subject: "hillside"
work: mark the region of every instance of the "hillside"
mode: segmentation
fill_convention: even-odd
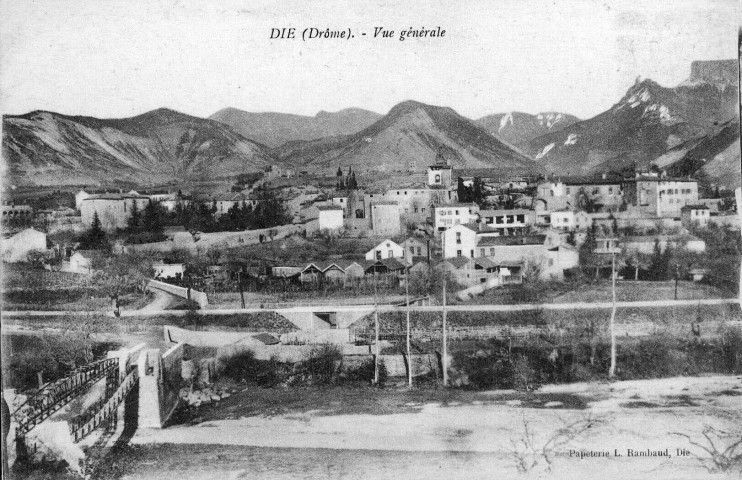
[[[209,118],[228,125],[245,137],[270,147],[277,147],[287,142],[301,140],[307,141],[327,137],[353,134],[369,126],[379,119],[382,115],[366,110],[355,108],[346,109],[336,112],[330,112],[320,111],[315,117],[271,112],[259,113],[248,112],[233,108],[226,108],[213,114]]]
[[[563,129],[579,121],[577,117],[567,114],[556,112],[545,112],[534,115],[521,112],[512,112],[488,115],[475,121],[498,139],[522,149],[527,146],[528,142],[540,136]]]
[[[530,141],[524,150],[535,157],[547,171],[565,174],[587,174],[644,165],[665,154],[674,147],[715,134],[719,125],[737,116],[738,83],[723,73],[727,70],[713,68],[714,62],[704,62],[701,66],[694,67],[691,78],[674,88],[666,88],[650,80],[639,81],[629,89],[622,99],[610,109],[590,119],[578,122],[560,131],[538,137]],[[722,73],[714,75],[717,70]]]
[[[306,168],[334,172],[339,166],[344,168],[350,166],[358,172],[396,172],[419,171],[434,162],[439,151],[455,168],[502,168],[503,174],[539,172],[540,168],[530,159],[489,134],[484,128],[461,116],[450,108],[432,106],[413,101],[405,101],[393,107],[389,113],[367,128],[355,134],[328,138],[307,142],[291,142],[270,151],[279,159]]]
[[[35,111],[24,115],[3,117],[3,156],[13,182],[40,185],[54,185],[87,183],[106,184],[122,181],[144,184],[174,180],[208,178],[260,170],[273,161],[264,147],[246,139],[227,126],[215,121],[194,117],[166,109],[159,109],[135,117],[120,119],[100,119],[89,117],[67,116],[51,112]]]

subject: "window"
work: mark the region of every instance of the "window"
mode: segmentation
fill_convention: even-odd
[[[418,256],[422,255],[422,251],[421,247],[418,246],[417,248],[417,252]]]
[[[485,250],[484,248],[480,248],[480,256],[483,257],[485,256]]]
[[[490,256],[494,256],[495,255],[495,251],[494,247],[491,247],[490,250]]]
[[[459,215],[459,210],[455,210],[455,215]]]
[[[418,207],[414,207],[414,213],[418,213]]]
[[[376,253],[376,258],[377,260],[381,260],[382,259],[381,256],[381,251],[378,250],[374,253]]]
[[[566,189],[566,194],[569,195],[570,195],[570,189],[568,186]]]
[[[440,183],[441,181],[441,176],[439,175],[435,175],[435,183]]]
[[[461,232],[456,232],[456,242],[457,244],[461,244]]]
[[[523,214],[519,214],[518,216],[517,214],[517,221],[521,223],[525,223],[525,216]]]
[[[462,256],[462,252],[461,250],[457,250],[457,257],[461,257]]]
[[[425,213],[425,208],[423,208],[425,207],[421,208],[421,212],[424,213]]]
[[[470,257],[473,258],[474,256],[474,252],[473,248],[470,252]]]
[[[554,260],[550,258],[548,264],[549,266],[553,266],[554,262]]]
[[[393,250],[388,250],[388,258],[392,258],[394,257],[394,253]]]

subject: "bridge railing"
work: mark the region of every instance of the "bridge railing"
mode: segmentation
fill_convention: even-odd
[[[70,422],[70,432],[75,443],[80,441],[101,425],[110,421],[115,418],[118,408],[133,388],[138,380],[138,371],[136,368],[131,370],[115,391],[109,398],[103,399],[89,409],[87,413],[78,417]]]
[[[39,390],[28,398],[25,403],[13,412],[13,416],[17,424],[17,435],[24,435],[37,425],[82,393],[94,383],[108,375],[114,373],[118,376],[118,358],[112,358],[98,361],[79,367],[63,378],[43,385]]]

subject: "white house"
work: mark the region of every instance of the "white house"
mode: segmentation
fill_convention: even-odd
[[[367,260],[382,260],[390,258],[404,258],[404,248],[389,239],[386,239],[375,247],[367,252],[365,258]]]
[[[180,263],[171,264],[159,263],[153,264],[154,274],[155,278],[170,278],[183,277],[185,270],[184,264]]]
[[[443,258],[465,257],[472,258],[475,256],[475,252],[477,241],[477,230],[472,224],[457,224],[443,231],[442,236]]]
[[[344,224],[343,219],[344,209],[337,205],[321,205],[316,207],[318,211],[318,215],[317,217],[319,230],[323,230],[327,229],[332,230],[337,230],[342,228]]]
[[[683,227],[690,228],[694,226],[703,228],[709,225],[710,217],[710,210],[708,206],[704,205],[687,205],[681,208],[681,220]]]
[[[591,228],[593,221],[593,216],[582,210],[575,211],[566,209],[557,211],[551,213],[550,218],[550,223],[553,228],[568,231],[585,230]]]
[[[395,236],[401,234],[401,208],[397,202],[371,202],[371,221],[373,233],[378,236]]]
[[[83,200],[80,207],[82,222],[86,227],[90,227],[92,223],[94,216],[97,213],[103,229],[109,231],[125,227],[135,205],[140,212],[146,208],[150,201],[148,197],[130,194],[102,194],[100,195],[91,195]]]
[[[420,239],[414,237],[410,237],[405,240],[402,245],[405,252],[405,258],[408,263],[412,263],[413,257],[419,257],[428,256],[428,246],[427,242]]]
[[[515,209],[511,210],[483,210],[479,211],[479,217],[482,224],[494,229],[501,235],[511,235],[523,233],[525,229],[536,223],[536,216],[534,211],[523,209]]]
[[[47,237],[45,233],[29,228],[28,228],[2,241],[2,257],[4,262],[9,263],[26,262],[28,253],[33,250],[37,250],[47,252]]]
[[[102,257],[102,253],[95,250],[78,250],[70,256],[69,264],[64,270],[72,273],[91,274],[95,271],[94,267],[96,260]]]
[[[434,226],[437,231],[443,231],[456,225],[474,222],[479,219],[478,213],[479,209],[478,205],[474,203],[470,204],[457,204],[435,206],[433,215]]]

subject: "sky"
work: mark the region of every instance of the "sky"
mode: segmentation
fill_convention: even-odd
[[[559,0],[439,1],[298,2],[153,0],[0,0],[0,112],[19,115],[36,109],[106,118],[133,116],[162,106],[204,118],[227,106],[249,111],[272,111],[308,115],[358,106],[384,114],[398,102],[411,99],[449,107],[470,118],[514,110],[527,112],[560,111],[588,118],[608,109],[619,100],[639,75],[673,87],[689,76],[691,61],[736,58],[740,12],[738,0],[566,1]],[[310,27],[348,31],[356,37],[349,39],[270,39],[271,28],[296,28],[298,34]],[[444,28],[444,37],[399,40],[400,29]],[[372,38],[375,26],[395,31],[394,38]]]

